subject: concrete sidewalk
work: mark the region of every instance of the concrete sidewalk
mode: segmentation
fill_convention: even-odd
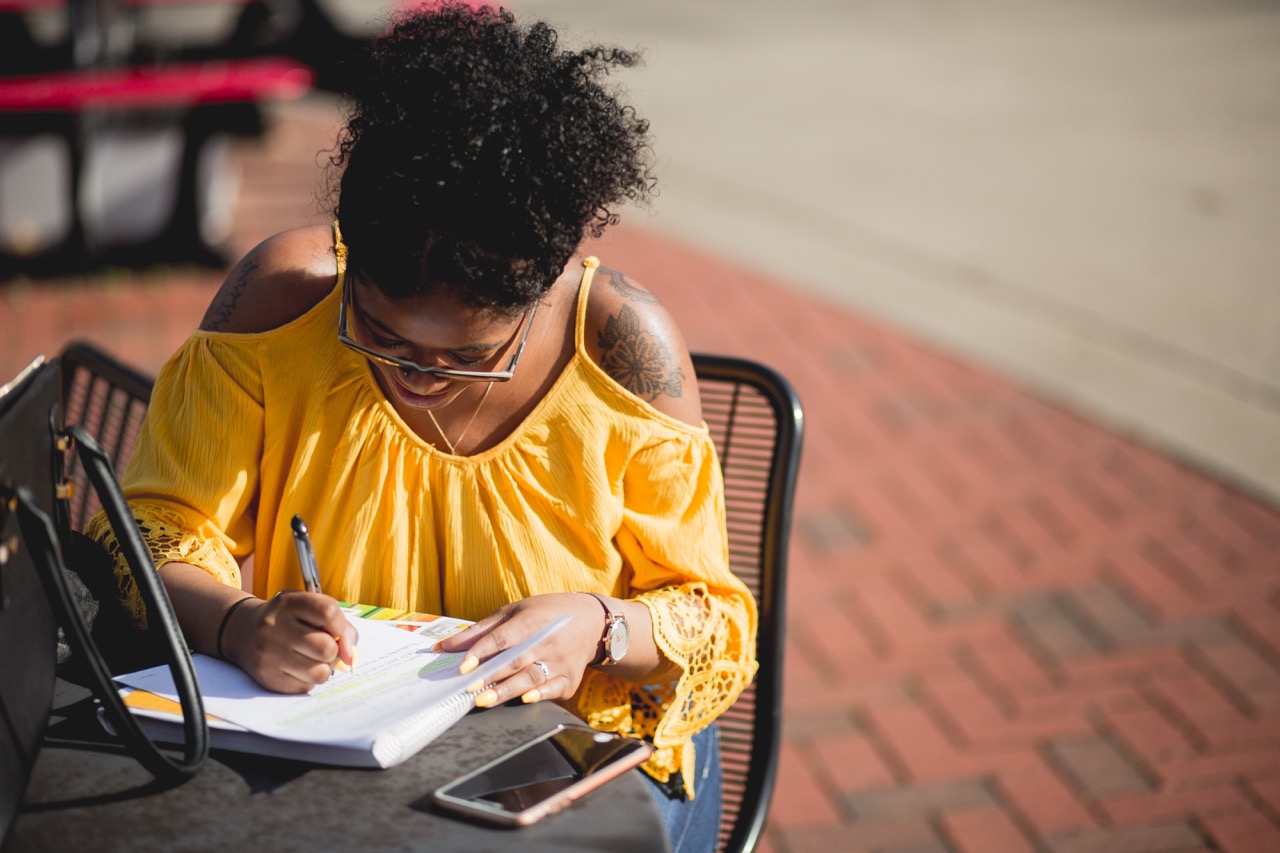
[[[808,431],[798,495],[790,581],[783,762],[763,850],[784,853],[831,851],[1256,851],[1280,849],[1280,513],[1233,488],[1047,401],[1015,381],[939,352],[898,331],[697,248],[625,228],[592,250],[652,286],[680,321],[693,348],[746,355],[773,364],[794,381],[806,408]],[[54,353],[70,338],[87,337],[150,371],[199,323],[219,274],[159,271],[0,288],[0,371],[9,375],[34,352]],[[265,145],[242,150],[248,188],[238,223],[241,246],[307,218],[317,182],[313,153],[325,145],[334,114],[323,100],[285,107]]]
[[[727,257],[1008,376],[1280,504],[1280,179],[1280,4],[1245,0],[936,0],[646,1],[517,0],[516,11],[558,22],[573,36],[644,48],[647,65],[620,76],[656,130],[663,192],[650,228]]]

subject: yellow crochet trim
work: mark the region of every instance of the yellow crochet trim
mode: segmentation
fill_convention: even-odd
[[[665,783],[677,769],[694,766],[692,737],[709,725],[734,702],[751,681],[758,667],[754,658],[755,638],[747,603],[730,596],[723,600],[709,595],[704,584],[696,583],[644,593],[637,597],[650,609],[656,643],[665,656],[684,670],[678,679],[670,683],[642,686],[626,683],[604,672],[589,671],[579,695],[578,709],[592,727],[650,741],[656,750],[642,768],[654,778]],[[683,775],[686,792],[694,796],[692,774]]]
[[[168,506],[138,502],[129,504],[156,568],[170,562],[183,562],[202,568],[220,582],[238,588],[241,584],[240,567],[221,541],[189,532],[191,522],[183,513]],[[134,623],[144,630],[147,626],[146,608],[137,584],[104,513],[100,511],[86,525],[85,534],[102,545],[111,556],[119,601]]]

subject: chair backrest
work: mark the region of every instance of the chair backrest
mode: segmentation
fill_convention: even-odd
[[[81,425],[99,441],[117,473],[123,470],[132,453],[151,394],[153,379],[122,363],[90,344],[76,341],[68,345],[59,356],[62,368],[64,423]],[[99,509],[97,499],[78,460],[72,455],[67,474],[74,487],[69,507],[71,528],[79,530]]]
[[[781,722],[787,555],[803,430],[803,409],[790,383],[773,369],[749,360],[694,353],[693,362],[702,400],[703,413],[718,451],[724,474],[731,569],[755,595],[759,609],[757,652],[760,669],[755,681],[719,720],[724,781],[724,807],[718,848],[725,853],[752,851],[760,839],[775,783],[781,735]]]

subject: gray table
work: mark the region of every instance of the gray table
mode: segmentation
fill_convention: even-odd
[[[104,748],[83,691],[60,685],[51,726],[28,787],[23,810],[5,846],[5,853],[78,850],[185,851],[403,851],[599,851],[647,853],[669,850],[660,816],[637,771],[631,771],[532,827],[512,830],[480,826],[434,808],[428,794],[450,778],[495,757],[531,736],[576,719],[553,703],[503,707],[472,713],[407,762],[387,770],[329,768],[216,751],[196,777],[177,787],[159,789],[137,762]]]

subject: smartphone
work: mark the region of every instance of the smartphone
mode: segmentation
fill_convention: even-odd
[[[644,762],[653,751],[649,744],[615,734],[596,731],[588,727],[560,725],[487,764],[440,787],[433,794],[433,799],[442,807],[495,824],[510,826],[529,825],[556,811],[607,781]]]

